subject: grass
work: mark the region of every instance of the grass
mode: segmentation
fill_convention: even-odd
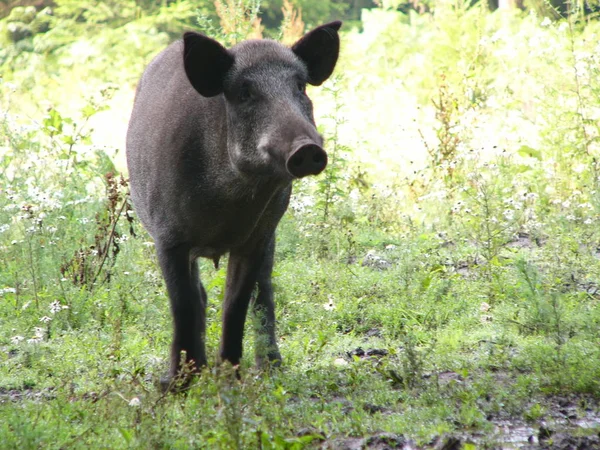
[[[22,68],[3,66],[0,166],[0,438],[3,448],[339,448],[354,442],[374,446],[409,439],[421,447],[458,441],[463,448],[490,448],[509,445],[503,422],[537,437],[539,427],[549,427],[554,434],[591,435],[598,432],[600,380],[600,238],[597,225],[600,205],[597,181],[600,81],[596,21],[583,26],[573,21],[548,22],[529,13],[492,13],[440,4],[434,14],[408,15],[377,10],[364,17],[364,33],[347,30],[337,79],[311,94],[332,155],[328,175],[298,184],[290,209],[279,227],[274,280],[283,368],[264,374],[253,370],[253,336],[248,323],[241,379],[236,379],[230,368],[211,363],[186,395],[163,395],[156,386],[166,369],[172,322],[152,243],[127,203],[127,184],[117,176],[104,176],[123,167],[119,136],[106,136],[108,130],[124,130],[121,115],[144,60],[164,46],[164,36],[144,42],[145,28],[127,36],[144,44],[144,50],[127,64],[128,42],[118,42],[123,29],[104,27],[98,37],[83,36],[79,44],[115,57],[118,63],[90,59],[70,65],[77,42],[52,55],[45,70],[42,55],[21,53]],[[207,334],[208,355],[217,355],[225,270],[201,263],[201,274],[209,295]],[[90,83],[52,88],[52,78],[77,79],[89,71]],[[47,90],[53,108],[41,111],[41,100]],[[94,143],[99,133],[120,151]],[[115,86],[118,73],[124,75],[123,87]],[[34,66],[39,83],[32,87]]]

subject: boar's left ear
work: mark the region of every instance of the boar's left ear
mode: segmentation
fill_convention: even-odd
[[[335,67],[338,58],[340,42],[339,37],[337,32],[342,25],[342,21],[336,21],[331,23],[320,26],[309,32],[292,46],[292,51],[307,65],[309,77],[308,82],[313,85],[317,86],[322,84],[332,73]]]
[[[234,58],[226,48],[216,41],[201,34],[193,32],[186,32],[183,37],[184,45],[184,66],[187,77],[194,88],[204,97],[213,97],[223,92],[223,83],[226,75],[234,62]]]

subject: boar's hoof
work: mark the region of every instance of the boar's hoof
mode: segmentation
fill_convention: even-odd
[[[198,373],[196,372],[192,373],[189,372],[185,373],[179,373],[178,375],[174,376],[170,374],[164,376],[160,378],[159,383],[159,388],[161,392],[166,393],[183,393],[187,391],[191,388],[193,380]]]
[[[316,175],[323,171],[327,164],[327,154],[321,147],[315,144],[306,144],[297,149],[288,159],[286,165],[288,172],[296,178],[301,178],[310,175]]]
[[[255,362],[256,366],[259,370],[268,371],[272,369],[281,367],[282,361],[281,355],[277,352],[271,352],[265,356],[255,356]]]

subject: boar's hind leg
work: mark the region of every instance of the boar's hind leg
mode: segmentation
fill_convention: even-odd
[[[206,356],[204,346],[205,322],[206,294],[199,280],[198,266],[196,261],[191,262],[188,249],[180,247],[172,248],[163,248],[156,246],[160,265],[166,282],[169,295],[174,326],[174,334],[171,351],[171,359],[169,375],[171,379],[177,376],[182,365],[191,366],[192,371],[196,371],[206,364]],[[185,361],[181,361],[181,354],[183,350],[187,355]]]
[[[239,253],[231,250],[228,264],[222,322],[222,336],[220,350],[220,357],[222,361],[228,361],[235,366],[239,364],[242,354],[242,344],[245,321],[251,296],[257,281],[258,274],[265,254],[265,248],[260,244],[255,250],[249,253]]]
[[[274,234],[265,249],[265,255],[258,276],[258,293],[256,298],[253,303],[253,313],[255,317],[255,330],[256,334],[255,351],[255,356],[256,366],[263,369],[268,363],[278,367],[281,363],[281,356],[279,352],[275,334],[275,306],[273,296],[272,280],[271,282],[274,258],[275,240]]]

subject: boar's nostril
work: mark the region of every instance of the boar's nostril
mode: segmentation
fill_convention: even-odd
[[[288,159],[286,164],[288,172],[295,177],[300,178],[305,176],[318,174],[327,166],[327,155],[323,149],[319,146],[311,143],[312,144],[306,144],[296,149]]]

